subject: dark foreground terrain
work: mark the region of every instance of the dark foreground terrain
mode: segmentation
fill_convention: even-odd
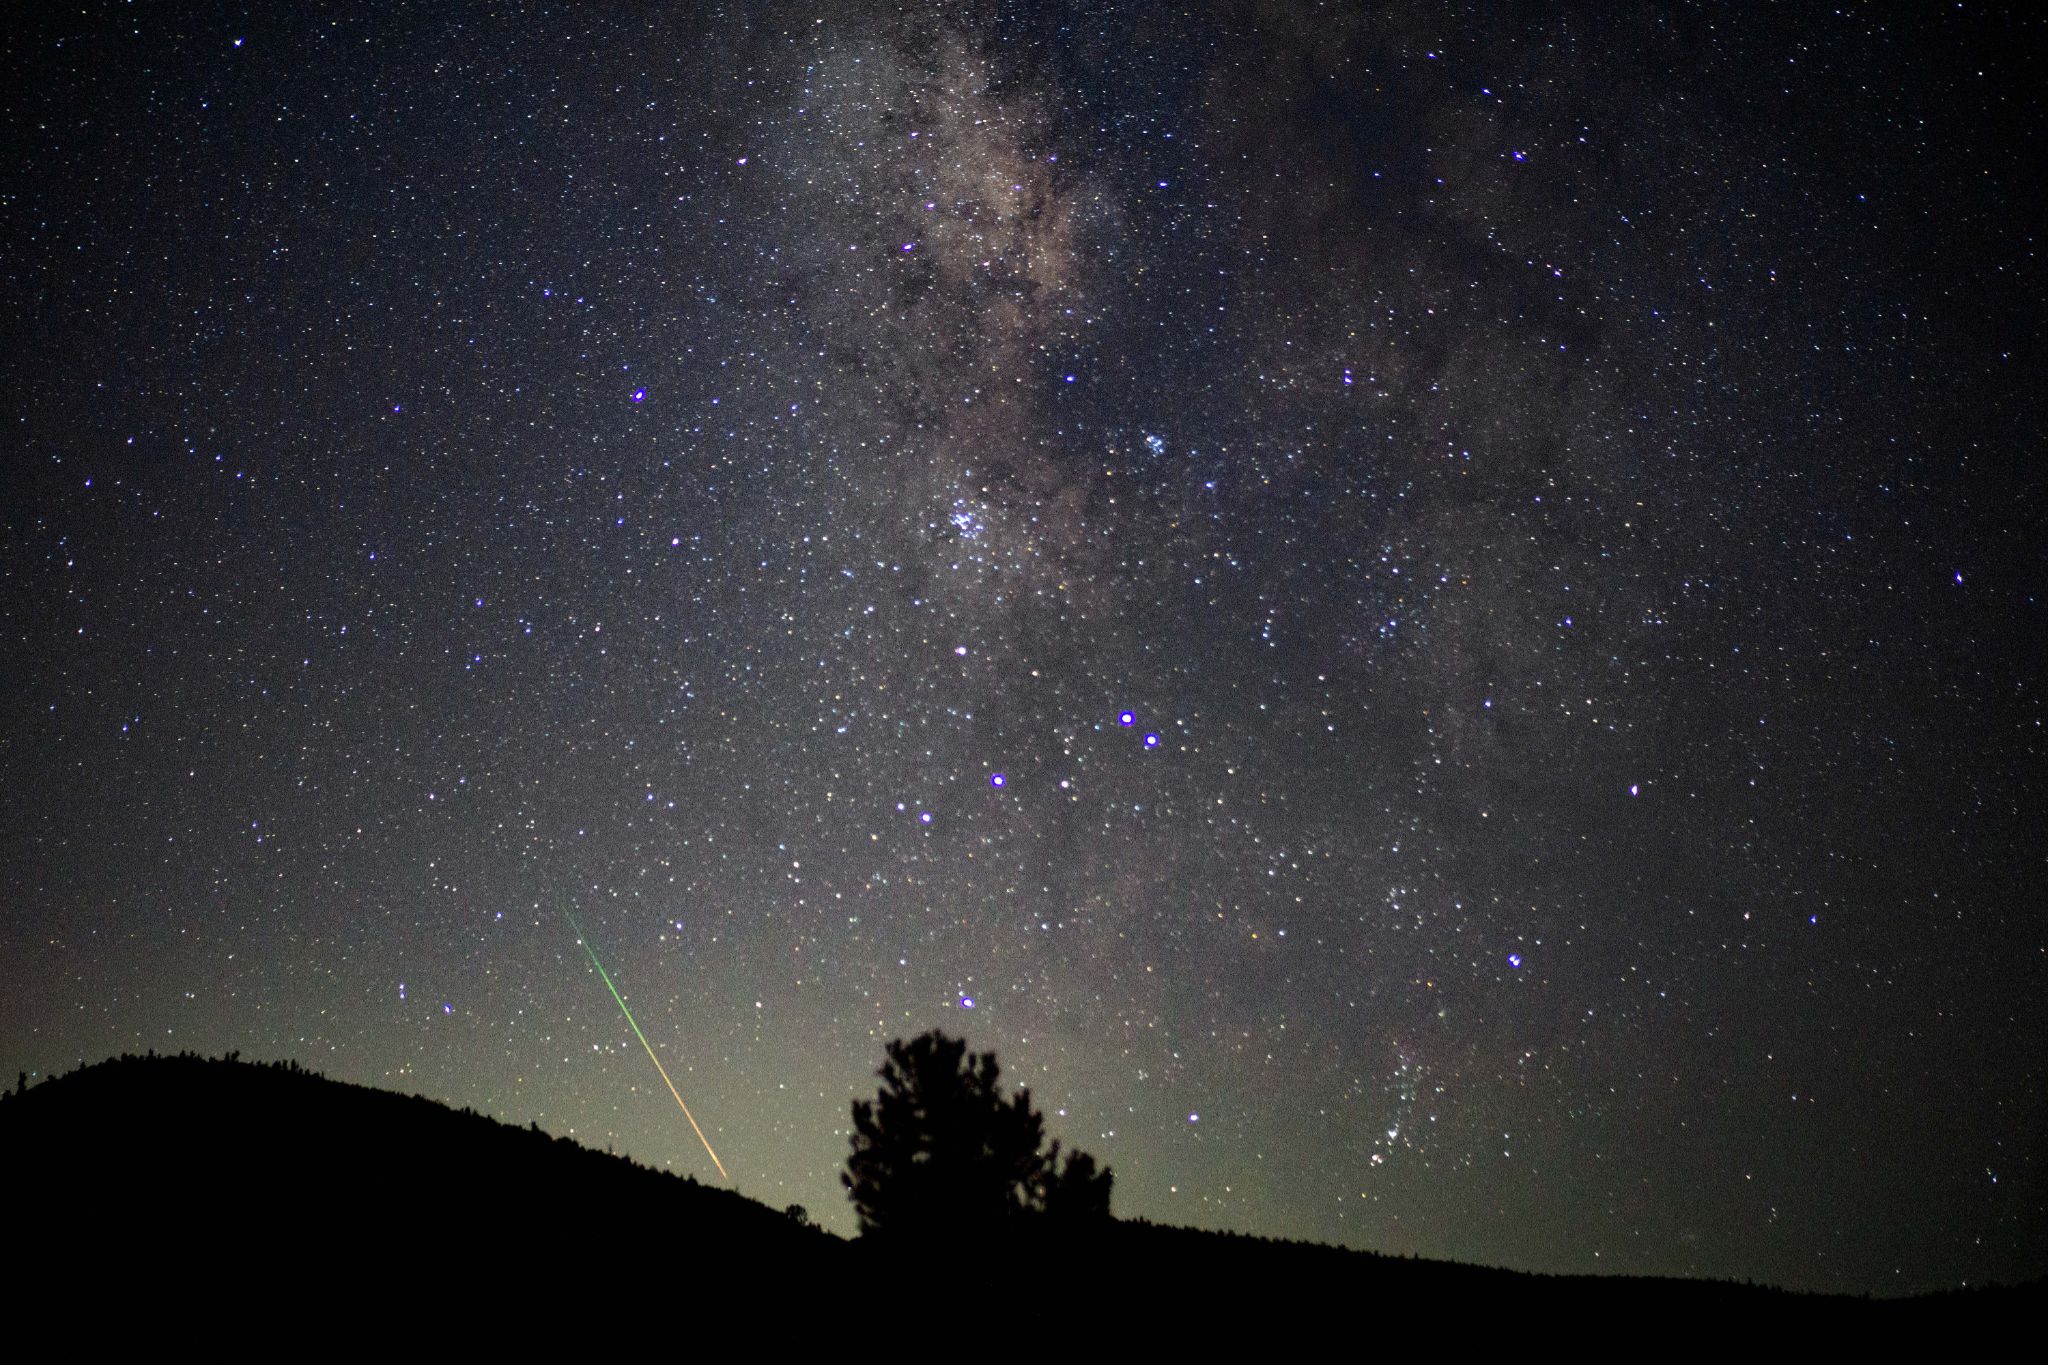
[[[1007,1357],[1082,1332],[1103,1340],[1304,1347],[1340,1331],[1358,1346],[1542,1339],[1551,1345],[1661,1354],[1707,1337],[1901,1344],[1916,1337],[1966,1351],[2031,1321],[2047,1299],[2040,1284],[1884,1301],[1791,1294],[1757,1286],[1678,1280],[1545,1276],[1123,1221],[1072,1232],[964,1233],[956,1245],[892,1250],[844,1240],[740,1195],[427,1100],[327,1080],[295,1066],[152,1055],[93,1064],[0,1100],[0,1235],[15,1266],[5,1281],[15,1310],[59,1312],[94,1341],[138,1340],[202,1320],[261,1337],[273,1332],[363,1334],[425,1326],[534,1347],[590,1331],[710,1330],[723,1340],[742,1323],[770,1341],[860,1339],[862,1355],[969,1349],[964,1333],[990,1333]]]

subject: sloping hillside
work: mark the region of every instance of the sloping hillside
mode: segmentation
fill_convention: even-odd
[[[187,1056],[118,1058],[47,1081],[0,1103],[0,1162],[7,1173],[10,1240],[47,1249],[170,1264],[207,1263],[227,1273],[273,1265],[279,1256],[333,1267],[380,1254],[474,1263],[569,1247],[658,1245],[676,1270],[743,1257],[771,1257],[784,1266],[808,1266],[845,1254],[845,1242],[740,1195],[429,1100],[333,1081],[290,1065],[257,1065]]]
[[[1128,1221],[1070,1227],[1027,1221],[998,1239],[964,1230],[955,1244],[893,1248],[844,1241],[743,1196],[428,1100],[328,1080],[292,1065],[256,1065],[188,1056],[114,1058],[0,1100],[0,1207],[23,1301],[85,1311],[151,1287],[172,1287],[188,1307],[196,1285],[231,1296],[246,1321],[301,1328],[304,1313],[370,1313],[374,1322],[463,1319],[526,1344],[565,1333],[571,1306],[634,1303],[665,1314],[710,1307],[776,1333],[816,1336],[877,1319],[896,1331],[957,1330],[993,1305],[1020,1324],[1106,1331],[1113,1337],[1242,1342],[1302,1326],[1358,1324],[1376,1340],[1445,1328],[1511,1335],[1515,1322],[1742,1332],[1765,1328],[1868,1340],[1925,1330],[1965,1333],[2013,1321],[2043,1300],[2039,1284],[1892,1302],[1796,1295],[1757,1286],[1672,1280],[1544,1276]],[[117,1337],[146,1329],[118,1315],[107,1324]]]

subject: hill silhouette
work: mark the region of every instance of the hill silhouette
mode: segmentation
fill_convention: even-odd
[[[676,1271],[743,1258],[769,1258],[794,1270],[818,1268],[847,1249],[842,1240],[741,1195],[431,1100],[329,1080],[291,1063],[264,1065],[186,1055],[117,1058],[44,1081],[0,1102],[0,1157],[10,1241],[98,1264],[111,1254],[155,1264],[205,1264],[223,1277],[262,1272],[284,1258],[309,1267],[341,1270],[392,1247],[442,1247],[457,1255],[485,1245],[500,1254],[532,1255],[545,1246],[666,1244],[665,1264]]]
[[[866,1296],[883,1284],[969,1299],[1005,1286],[1031,1286],[1028,1311],[1040,1325],[1081,1323],[1104,1291],[1171,1333],[1237,1338],[1254,1330],[1222,1305],[1259,1305],[1293,1325],[1338,1323],[1361,1311],[1418,1321],[1721,1324],[1808,1330],[1853,1338],[2014,1322],[2043,1303],[2042,1284],[1886,1301],[1798,1294],[1729,1282],[1537,1275],[1117,1219],[1076,1234],[1055,1220],[1028,1220],[1002,1239],[978,1235],[914,1249],[844,1240],[744,1196],[434,1101],[328,1080],[292,1064],[253,1064],[188,1055],[111,1058],[0,1100],[0,1198],[9,1248],[30,1268],[16,1282],[76,1307],[110,1278],[144,1274],[255,1295],[295,1294],[307,1286],[426,1284],[430,1294],[465,1294],[486,1279],[503,1290],[568,1280],[649,1286],[723,1285],[720,1307],[875,1306]]]

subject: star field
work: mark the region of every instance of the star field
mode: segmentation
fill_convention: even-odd
[[[1063,1138],[1114,1166],[1119,1214],[1539,1270],[1708,1275],[1880,1294],[2042,1274],[2048,1225],[2042,790],[2040,111],[2023,61],[2040,21],[1966,7],[1909,15],[1601,5],[1544,16],[1460,6],[905,4],[258,10],[93,4],[8,25],[0,372],[9,440],[0,535],[0,1075],[48,1073],[119,1051],[238,1050],[476,1108],[715,1179],[577,942],[573,912],[743,1193],[853,1229],[835,1174],[886,1041],[937,1025],[994,1051]]]

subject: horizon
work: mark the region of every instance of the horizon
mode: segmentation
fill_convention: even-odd
[[[521,1126],[475,1109],[453,1107],[429,1096],[336,1080],[293,1060],[247,1060],[234,1053],[219,1057],[190,1052],[173,1054],[153,1052],[122,1054],[82,1065],[60,1075],[44,1075],[42,1082],[72,1081],[89,1072],[141,1064],[178,1063],[221,1066],[286,1075],[297,1081],[333,1086],[423,1106],[522,1139],[529,1134],[546,1139],[550,1146],[567,1143],[581,1155],[611,1158],[636,1171],[672,1177],[693,1187],[740,1199],[766,1217],[788,1220],[793,1226],[849,1246],[871,1239],[868,1233],[841,1234],[820,1222],[813,1211],[802,1205],[772,1206],[723,1180],[706,1182],[695,1174],[646,1165],[623,1153],[587,1145],[568,1135],[551,1133],[536,1124]],[[2048,1285],[2048,1280],[1982,1282],[1895,1295],[1831,1295],[1818,1291],[1791,1290],[1762,1281],[1636,1276],[1614,1272],[1531,1272],[1514,1267],[1404,1256],[1322,1242],[1270,1238],[1233,1229],[1159,1223],[1142,1217],[1122,1217],[1111,1212],[1107,1223],[1143,1226],[1163,1232],[1242,1238],[1269,1245],[1316,1251],[1355,1252],[1389,1262],[1455,1271],[1479,1271],[1536,1281],[1558,1278],[1634,1280],[1640,1283],[1752,1290],[1765,1294],[1856,1301],[1917,1298],[1927,1301],[1943,1299],[1955,1289],[2030,1290]],[[1090,1223],[1055,1220],[1047,1226],[1059,1228],[1063,1237],[1084,1233]],[[24,1089],[0,1087],[0,1106],[21,1098]],[[1024,1215],[1018,1231],[1046,1215]],[[7,1109],[0,1107],[0,1126],[11,1119]],[[401,1145],[383,1149],[394,1153],[408,1150]],[[387,1119],[398,1111],[386,1110]]]

